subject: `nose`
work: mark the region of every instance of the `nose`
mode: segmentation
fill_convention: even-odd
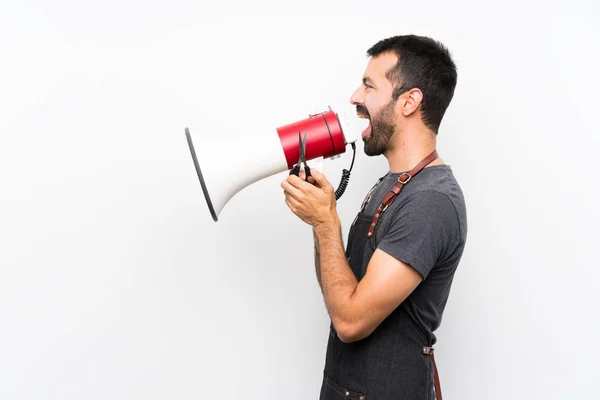
[[[350,103],[354,105],[358,105],[363,103],[364,99],[363,93],[362,91],[362,87],[358,87],[351,96],[350,99]]]

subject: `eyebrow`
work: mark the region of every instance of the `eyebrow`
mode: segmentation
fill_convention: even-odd
[[[368,82],[372,84],[374,84],[373,80],[369,77],[363,77],[362,81],[365,85]]]

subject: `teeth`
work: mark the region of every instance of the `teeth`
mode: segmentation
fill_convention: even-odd
[[[359,116],[360,121],[357,120],[357,126],[360,130],[360,133],[370,125],[370,120],[367,118],[369,117]]]

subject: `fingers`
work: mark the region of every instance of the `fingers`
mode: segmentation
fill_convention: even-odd
[[[297,179],[298,181],[300,179],[294,175],[290,175],[287,179],[281,182],[281,186],[284,190],[284,194],[288,195],[297,200],[300,200],[304,198],[304,196],[301,190],[297,187],[293,185],[290,181],[294,183]],[[304,181],[299,181],[302,182]]]
[[[304,191],[309,190],[314,186],[308,182],[304,180],[306,175],[303,171],[300,171],[299,175],[298,176],[294,175],[289,175],[286,179],[286,180],[289,184],[295,188],[300,191]],[[310,181],[310,176],[309,179]]]
[[[314,185],[316,181],[315,180],[312,176],[312,168],[311,170],[311,177],[310,175],[306,181],[306,179],[306,175],[305,170],[301,170],[299,173],[299,177],[301,180],[309,182],[310,183]]]
[[[296,212],[296,207],[292,200],[292,199],[290,196],[286,195],[285,198],[285,202],[288,207],[289,207],[292,212]]]
[[[333,187],[327,179],[324,174],[313,168],[312,170],[311,168],[311,176],[316,184],[319,188],[329,189],[333,189]]]
[[[283,188],[286,199],[286,203],[292,211],[296,210],[304,204],[308,199],[315,200],[324,193],[333,194],[333,187],[326,178],[325,175],[314,169],[311,169],[309,179],[305,181],[305,171],[301,170],[299,176],[293,175],[289,175],[286,179],[281,182],[281,187]]]
[[[311,175],[316,182],[320,185],[322,185],[323,184],[325,179],[323,174],[319,172],[319,171],[315,169],[311,169]]]

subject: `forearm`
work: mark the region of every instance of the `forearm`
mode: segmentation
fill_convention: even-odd
[[[319,257],[320,271],[320,283],[324,296],[327,309],[334,324],[339,331],[340,326],[350,324],[354,321],[352,303],[352,297],[357,287],[358,283],[354,275],[347,262],[343,246],[340,223],[337,215],[329,222],[318,225],[314,229]]]
[[[315,229],[313,228],[314,250],[314,258],[315,270],[317,278],[318,283],[322,290],[321,274],[320,269],[320,255],[317,236]]]

